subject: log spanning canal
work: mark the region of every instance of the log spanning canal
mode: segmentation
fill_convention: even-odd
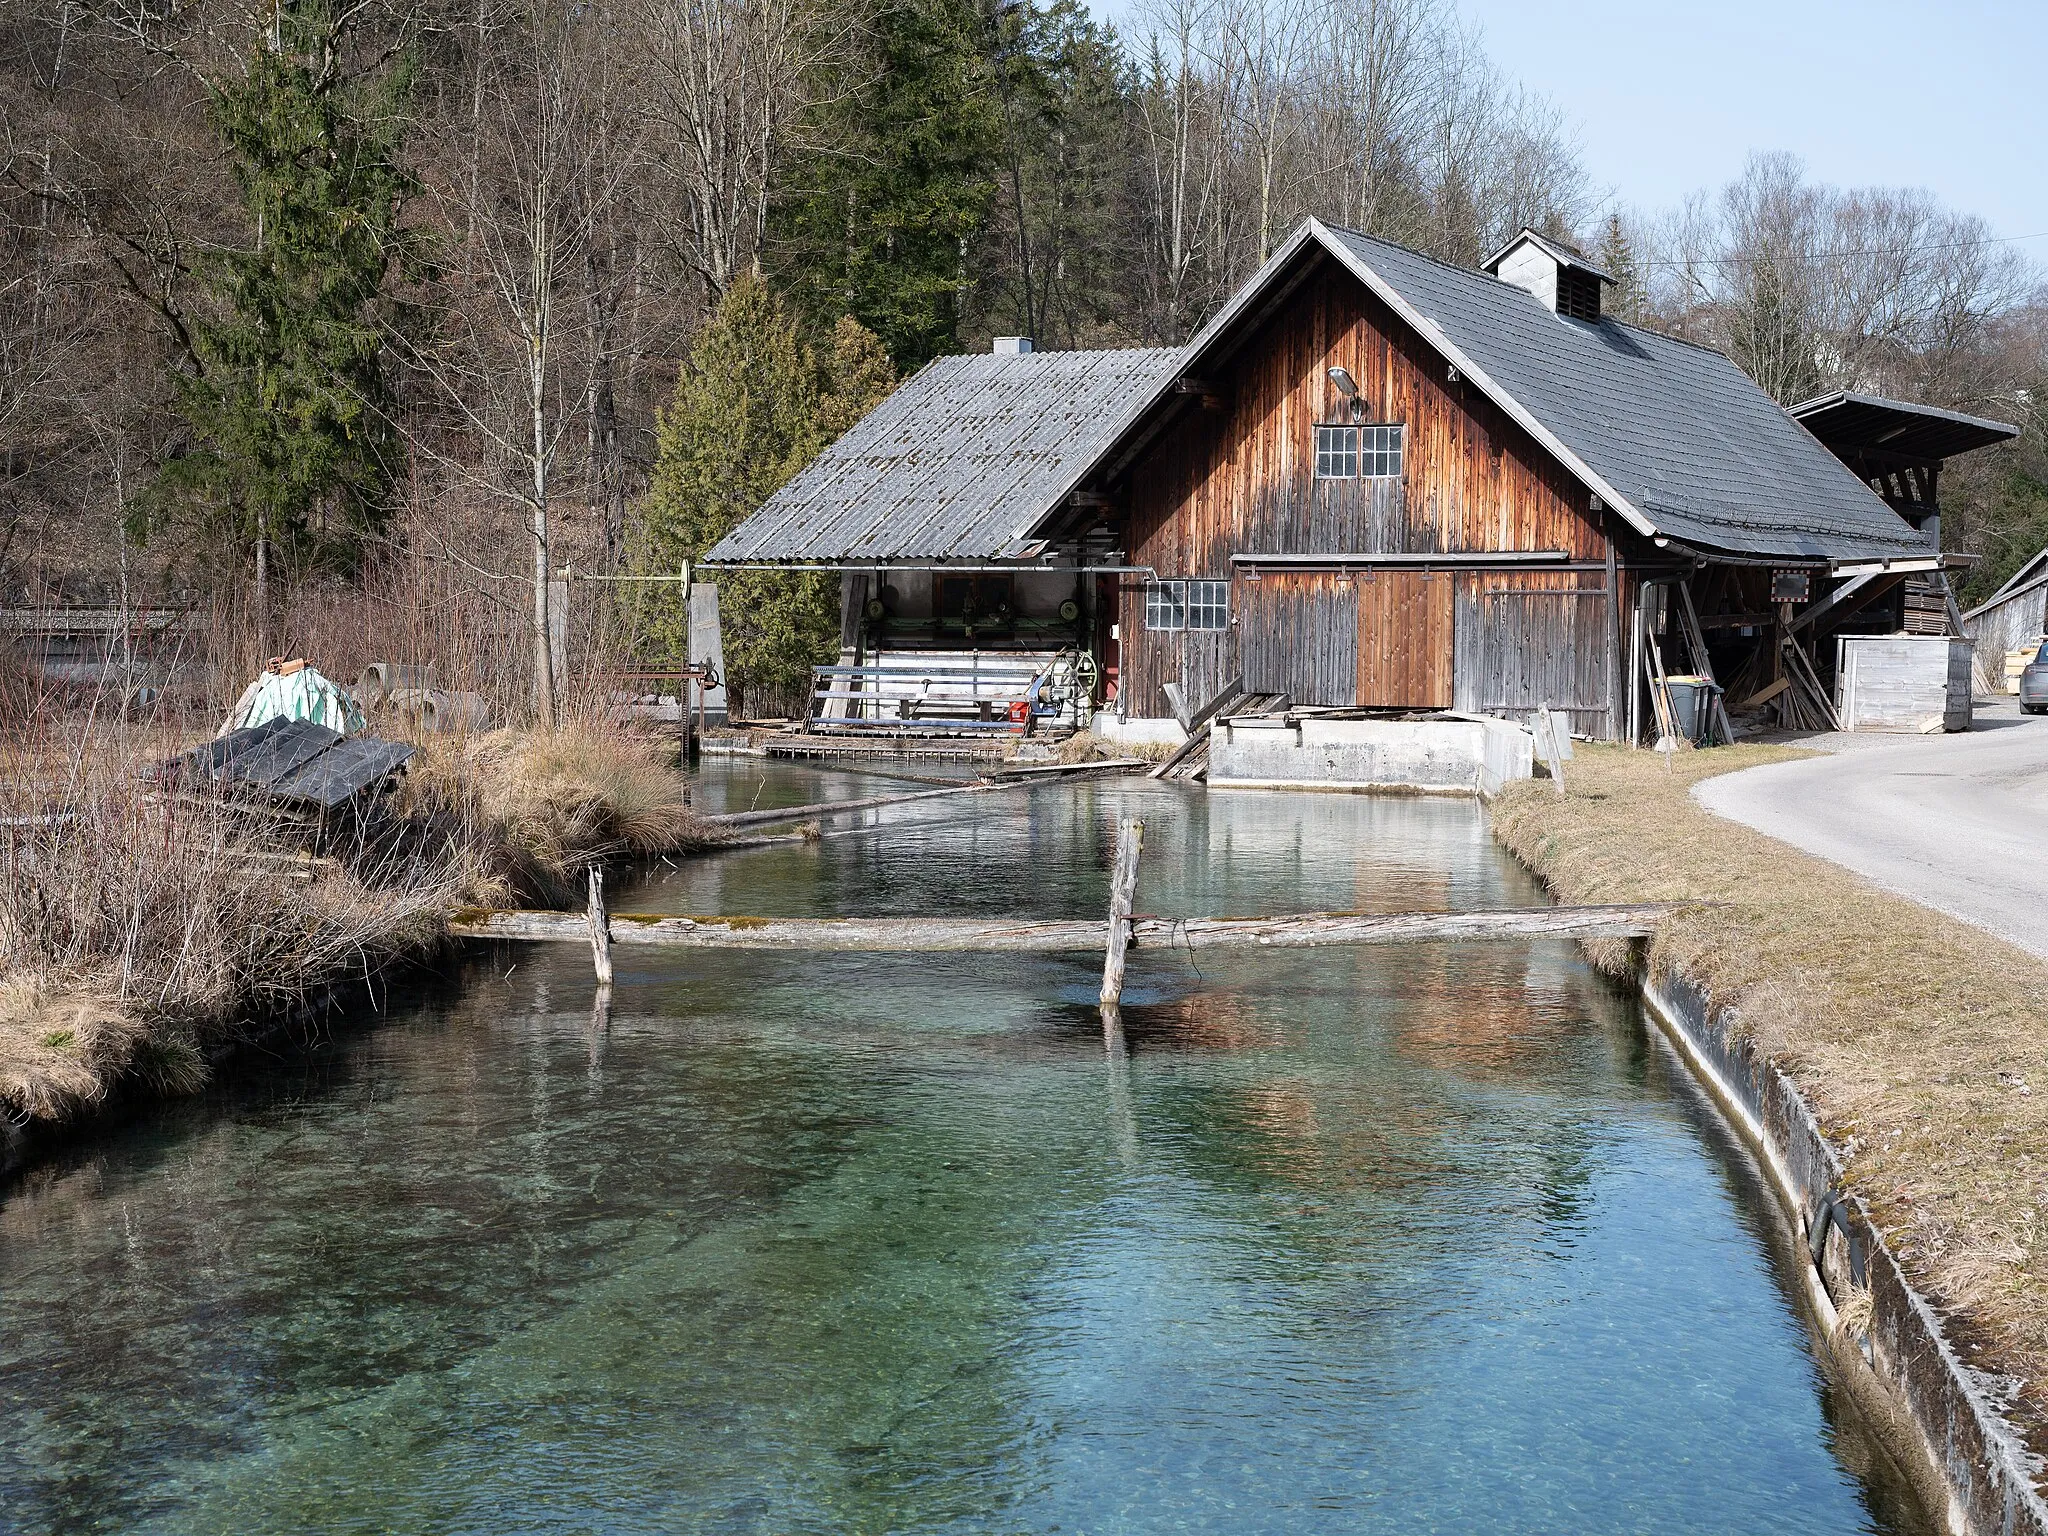
[[[1095,782],[870,809],[871,835],[767,846],[656,870],[614,891],[614,983],[598,988],[580,913],[567,943],[489,945],[445,984],[391,1000],[388,1015],[80,1148],[0,1196],[0,1530],[501,1530],[922,1532],[1923,1531],[1928,1528],[1817,1362],[1768,1198],[1660,1040],[1557,931],[1506,932],[1546,908],[1468,804]],[[873,794],[875,780],[808,767],[709,769],[698,803],[741,813]],[[1106,1054],[1097,1013],[1117,822],[1144,821],[1144,855],[1121,991],[1123,1049]],[[813,942],[919,918],[956,923],[981,952]],[[1488,926],[1310,948],[1255,938],[1414,918]],[[627,911],[697,915],[644,943]],[[1002,951],[980,942],[992,927],[1034,937]]]

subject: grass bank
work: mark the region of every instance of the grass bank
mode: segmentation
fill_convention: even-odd
[[[449,914],[463,907],[508,901],[574,903],[588,862],[692,849],[720,840],[689,808],[671,748],[608,725],[573,725],[551,734],[508,732],[426,740],[398,795],[316,829],[225,798],[168,789],[149,774],[175,744],[163,731],[84,727],[9,750],[0,763],[0,1115],[27,1135],[83,1116],[116,1095],[163,1095],[196,1090],[223,1056],[350,981],[368,981],[392,963],[428,957],[445,941]]]
[[[1702,778],[1802,755],[1784,748],[1738,747],[1675,757],[1596,746],[1579,750],[1561,799],[1548,779],[1512,785],[1494,806],[1494,834],[1565,902],[1702,902],[1667,922],[1642,959],[1656,980],[1678,974],[1699,987],[1800,1086],[1860,1195],[1916,1286],[1946,1313],[1951,1337],[1971,1367],[2015,1380],[2007,1414],[2036,1449],[2048,1444],[2048,1057],[2048,964],[1973,927],[1890,894],[1851,873],[1703,811],[1688,793]],[[1619,974],[1633,965],[1627,944],[1590,945],[1595,961]]]

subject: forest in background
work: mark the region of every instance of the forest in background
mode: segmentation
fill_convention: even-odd
[[[1563,106],[1530,95],[1443,0],[1143,0],[1121,35],[1072,0],[212,0],[11,0],[0,19],[0,575],[8,603],[99,600],[115,592],[244,592],[346,583],[382,557],[431,558],[515,612],[536,569],[671,569],[901,376],[930,358],[1012,332],[1056,348],[1181,343],[1307,214],[1471,266],[1524,223],[1585,249],[1617,276],[1616,314],[1724,349],[1783,402],[1846,386],[2024,422],[2022,442],[1961,462],[1945,484],[1948,544],[1986,556],[1964,588],[1977,596],[2048,540],[2048,463],[2040,416],[2048,319],[2039,273],[1976,218],[1914,190],[1827,188],[1785,156],[1755,156],[1737,181],[1658,214],[1630,209],[1587,177]]]

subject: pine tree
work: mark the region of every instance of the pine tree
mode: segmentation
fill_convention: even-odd
[[[657,457],[645,510],[643,566],[667,571],[700,559],[831,441],[887,395],[896,378],[880,339],[850,318],[839,321],[828,357],[822,363],[804,339],[795,318],[764,281],[749,274],[733,285],[693,345],[670,406],[657,420]],[[736,707],[748,707],[806,691],[812,666],[836,656],[839,636],[838,580],[829,572],[732,571],[718,574],[725,659]],[[678,612],[656,628],[673,656],[684,660],[685,622]]]
[[[849,313],[881,338],[898,368],[907,372],[957,345],[961,292],[967,281],[967,253],[989,221],[1003,139],[1003,122],[984,52],[985,25],[972,0],[908,0],[882,9],[872,25],[866,85],[848,91],[821,135],[834,147],[794,168],[785,184],[776,229],[774,265],[797,303],[820,324]]]
[[[1096,22],[1077,0],[1051,0],[1051,4],[1007,7],[995,19],[996,75],[1005,116],[1004,164],[971,315],[993,331],[1018,331],[1049,347],[1098,346],[1133,337],[1133,318],[1143,307],[1135,286],[1145,263],[1136,183],[1136,75],[1115,32]]]
[[[1614,288],[1606,303],[1607,311],[1618,319],[1634,324],[1640,324],[1647,309],[1647,296],[1643,273],[1632,242],[1626,233],[1618,214],[1610,214],[1599,248],[1598,261],[1615,281]]]
[[[396,456],[376,305],[405,247],[396,218],[410,181],[395,163],[409,72],[399,66],[368,90],[352,89],[327,67],[316,74],[312,59],[330,59],[336,31],[330,17],[311,6],[278,12],[278,26],[257,50],[243,77],[210,89],[207,116],[227,145],[250,226],[251,244],[210,262],[212,312],[188,321],[189,357],[174,377],[177,406],[190,440],[162,469],[130,514],[136,536],[183,526],[208,543],[254,552],[260,614],[271,550],[318,560],[349,560],[361,533],[382,521]]]

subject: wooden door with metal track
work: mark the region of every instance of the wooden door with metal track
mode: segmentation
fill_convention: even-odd
[[[1438,709],[1452,706],[1454,637],[1453,576],[1448,572],[1383,569],[1359,571],[1353,579],[1358,590],[1357,703],[1366,706]]]

